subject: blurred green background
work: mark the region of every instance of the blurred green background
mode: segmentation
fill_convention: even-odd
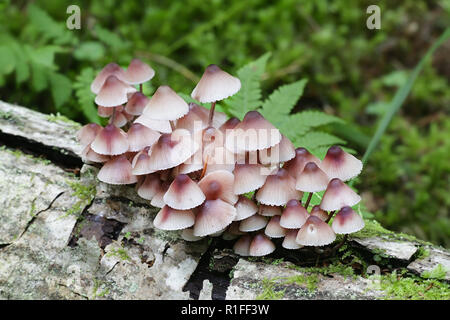
[[[327,130],[347,141],[349,146],[362,156],[381,116],[385,113],[388,103],[436,38],[450,25],[450,0],[432,1],[419,0],[401,1],[307,0],[303,1],[285,0],[273,1],[257,0],[123,1],[117,0],[95,1],[2,1],[0,5],[0,99],[48,113],[60,113],[80,122],[97,121],[97,117],[89,84],[101,67],[114,60],[125,67],[134,56],[151,64],[157,73],[151,85],[168,84],[177,91],[189,94],[207,64],[215,63],[232,73],[267,52],[272,52],[263,79],[263,93],[271,92],[275,87],[304,78],[310,79],[295,111],[316,109],[345,119],[346,125],[330,125]],[[420,238],[449,247],[450,243],[450,117],[450,41],[437,50],[420,75],[403,107],[395,117],[356,185],[362,195],[366,206],[384,226],[416,235]],[[381,7],[381,30],[366,29],[366,7],[375,3]],[[81,10],[81,30],[67,30],[67,6],[77,4]],[[144,92],[150,94],[154,88],[146,85]]]

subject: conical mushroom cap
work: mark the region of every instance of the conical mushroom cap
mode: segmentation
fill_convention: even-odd
[[[120,108],[122,108],[122,106],[113,107],[109,107],[97,106],[97,113],[100,117],[105,118],[109,118],[113,113],[115,109],[117,113],[121,111]]]
[[[212,64],[207,67],[202,77],[192,92],[191,95],[192,98],[203,103],[208,103],[222,100],[228,97],[233,95],[239,91],[241,87],[241,83],[239,79],[230,75],[226,72],[222,70],[217,66]]]
[[[294,199],[300,199],[303,194],[295,189],[295,179],[288,174],[286,170],[280,168],[277,173],[273,175],[268,176],[265,184],[260,188],[256,194],[256,198],[260,203],[268,205],[279,206],[285,205],[289,200]]]
[[[144,109],[143,114],[144,115],[152,119],[161,120],[175,120],[181,118],[189,112],[189,107],[187,103],[179,96],[168,86],[160,86],[156,91]]]
[[[288,202],[281,216],[280,223],[281,226],[288,229],[297,229],[301,228],[306,221],[308,219],[309,215],[305,208],[302,206],[298,200],[293,199]]]
[[[280,223],[280,219],[281,217],[277,215],[278,216],[273,216],[270,220],[265,229],[265,233],[268,237],[273,238],[280,238],[285,236],[287,231],[285,228],[281,227]]]
[[[211,145],[206,146],[204,152],[204,162],[207,162],[206,174],[216,171],[222,170],[229,171],[230,173],[234,171],[235,165],[235,155],[227,150],[227,149],[221,146],[217,147],[213,144],[209,144]]]
[[[252,238],[250,235],[243,235],[237,240],[233,247],[233,252],[241,256],[249,256],[250,242],[251,244]]]
[[[317,192],[322,191],[326,189],[330,178],[318,167],[316,163],[312,162],[308,162],[305,166],[303,171],[297,175],[296,185],[296,189],[303,192]]]
[[[236,211],[234,207],[226,202],[219,199],[215,200],[206,200],[203,204],[199,209],[197,214],[195,223],[194,228],[194,236],[204,236],[212,234],[217,232],[227,227],[234,219],[236,215]]]
[[[201,189],[205,195],[207,200],[221,199],[233,205],[237,202],[238,196],[233,192],[234,176],[233,174],[227,171],[223,170],[220,170],[209,173],[200,180],[198,184]]]
[[[116,112],[114,119],[115,120],[111,123],[115,126],[119,128],[120,128],[126,125],[128,121],[128,120],[124,112]]]
[[[133,93],[132,95],[125,106],[125,110],[127,113],[132,115],[137,116],[141,115],[145,107],[149,101],[149,99],[142,93],[138,91],[138,92]]]
[[[265,235],[261,233],[253,237],[253,238],[250,244],[249,251],[249,255],[252,256],[263,256],[267,255],[271,253],[275,250],[275,246],[271,240]]]
[[[297,243],[296,239],[299,229],[287,229],[287,231],[282,243],[282,247],[286,249],[293,250],[302,248],[303,246]]]
[[[111,159],[110,158],[109,156],[99,154],[92,150],[88,144],[83,150],[81,154],[82,161],[85,162],[90,163],[88,162],[98,163],[102,163],[106,162]]]
[[[194,236],[193,232],[193,228],[189,228],[187,229],[183,229],[181,233],[181,238],[186,241],[191,242],[199,241],[200,240],[204,238],[202,237]]]
[[[96,137],[97,135],[103,128],[99,125],[95,123],[89,123],[78,130],[77,135],[77,139],[80,143],[81,145],[86,146],[92,143]]]
[[[263,229],[267,224],[268,223],[268,219],[267,218],[257,214],[254,214],[254,215],[245,219],[241,221],[239,226],[239,230],[243,232],[251,232]]]
[[[170,134],[165,134],[161,135],[157,142],[153,144],[149,152],[150,156],[149,165],[147,169],[151,172],[168,169],[175,167],[186,161],[188,159],[197,151],[199,147],[197,143],[191,139],[191,136],[187,130],[181,129],[177,129]]]
[[[329,148],[329,149],[324,159],[320,165],[321,169],[331,178],[338,178],[343,181],[346,181],[358,175],[361,171],[363,166],[362,162],[353,156],[348,153],[344,151],[338,146],[333,146]]]
[[[156,228],[163,230],[179,230],[183,229],[188,228],[194,225],[195,220],[195,216],[191,210],[177,210],[170,207],[166,205],[159,211],[154,220],[153,223]]]
[[[324,222],[319,218],[315,216],[310,216],[307,220],[305,224],[301,227],[297,235],[296,240],[298,244],[306,246],[322,246],[327,245],[333,242],[337,238],[334,232],[328,224]]]
[[[327,221],[329,216],[324,210],[320,209],[320,205],[315,205],[311,210],[311,215],[319,217],[322,221]]]
[[[151,205],[152,206],[160,208],[164,207],[166,204],[163,199],[164,196],[167,191],[169,186],[167,183],[168,182],[163,181],[159,186],[157,191],[153,197],[150,203]]]
[[[103,182],[110,184],[119,185],[128,184],[132,184],[137,182],[137,178],[132,172],[131,164],[126,157],[123,155],[110,160],[103,165],[98,174],[98,179]]]
[[[146,147],[153,145],[159,138],[161,134],[158,132],[146,127],[143,125],[138,123],[134,123],[129,129],[127,133],[128,137],[129,147],[129,151],[135,152],[141,150]]]
[[[258,209],[257,205],[251,200],[248,198],[244,196],[239,196],[239,198],[235,206],[237,213],[236,218],[235,216],[235,221],[240,221],[249,217],[257,213]]]
[[[129,145],[127,138],[127,134],[122,130],[118,128],[111,124],[109,124],[104,128],[99,131],[96,137],[91,144],[91,148],[97,153],[105,155],[117,155],[122,154],[128,151]]]
[[[153,130],[163,133],[171,133],[172,129],[169,121],[167,120],[156,120],[152,119],[147,116],[141,115],[133,122],[135,123],[139,123]]]
[[[332,225],[332,228],[336,234],[348,234],[356,232],[364,228],[365,223],[361,216],[357,213],[349,206],[345,206],[338,212],[334,218]]]
[[[268,121],[257,111],[251,111],[246,114],[241,122],[235,126],[231,133],[227,135],[225,145],[227,149],[234,153],[242,153],[248,151],[253,151],[260,150],[272,147],[281,142],[281,135],[278,129],[275,127]]]
[[[233,221],[227,228],[226,232],[229,234],[237,236],[240,236],[246,234],[246,233],[239,230],[240,222],[238,221]]]
[[[283,168],[287,170],[290,175],[295,178],[304,170],[305,165],[309,162],[313,162],[320,166],[320,159],[319,159],[310,153],[307,149],[300,147],[295,150],[296,155],[295,156],[295,157],[284,164]]]
[[[361,197],[339,179],[335,178],[330,181],[324,194],[321,201],[320,208],[326,211],[331,211],[338,210],[345,206],[352,206],[358,203],[361,199]]]
[[[283,134],[281,140],[277,145],[267,149],[259,150],[259,158],[261,163],[265,165],[276,164],[288,161],[294,158],[296,154],[295,152],[295,148],[291,141],[286,137]]]
[[[158,191],[160,188],[161,182],[158,175],[156,174],[150,174],[145,176],[145,179],[143,183],[138,187],[137,192],[140,197],[147,200],[152,200],[152,199]]]
[[[233,172],[235,177],[234,186],[234,192],[237,194],[242,194],[250,192],[260,188],[263,186],[268,176],[262,174],[263,170],[262,166],[258,164],[236,164]]]
[[[136,92],[136,89],[121,81],[114,75],[109,75],[106,79],[98,94],[95,98],[95,103],[104,107],[115,107],[122,104],[126,103],[128,99],[128,94]]]
[[[115,75],[118,79],[123,79],[124,74],[125,72],[120,66],[115,63],[109,63],[100,71],[92,83],[90,88],[91,90],[94,94],[98,94],[107,78],[111,75]]]
[[[135,155],[133,158],[132,163],[132,171],[134,175],[143,175],[148,174],[154,172],[152,169],[149,169],[151,162],[149,154],[149,147],[146,147]]]
[[[258,213],[260,215],[270,217],[277,215],[280,215],[281,217],[282,212],[280,207],[260,204],[259,206]]]
[[[227,130],[232,130],[241,122],[238,118],[234,117],[227,119],[222,125],[220,125],[219,129],[223,134],[227,134]]]
[[[192,133],[208,128],[209,114],[209,110],[206,108],[193,103],[189,103],[189,112],[181,118],[177,120],[177,128],[181,128],[186,129]],[[214,128],[218,128],[227,121],[227,117],[225,113],[216,110],[214,114],[212,125]]]
[[[170,185],[168,190],[164,196],[164,202],[171,207],[175,209],[184,210],[191,209],[198,206],[202,204],[206,198],[199,186],[185,174],[179,174]]]
[[[135,85],[140,84],[146,82],[154,77],[155,71],[147,64],[138,59],[133,59],[130,63],[127,69],[124,73],[123,77],[123,81],[127,82],[128,84]]]

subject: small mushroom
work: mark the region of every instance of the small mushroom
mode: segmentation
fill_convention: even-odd
[[[301,205],[299,201],[295,199],[291,199],[286,205],[286,207],[283,212],[280,219],[280,224],[283,228],[292,229],[297,229],[301,228],[306,221],[308,219],[309,215],[305,208]]]
[[[263,169],[262,165],[256,164],[236,164],[233,172],[235,176],[234,187],[234,192],[237,194],[244,194],[258,189],[262,187],[267,179],[267,175],[262,174],[264,169]]]
[[[145,107],[148,104],[149,100],[143,93],[139,92],[134,92],[136,93],[133,93],[125,106],[125,111],[129,114],[136,116],[140,116],[142,114]]]
[[[116,76],[110,74],[106,79],[99,92],[95,99],[95,103],[104,107],[115,107],[122,104],[126,103],[128,100],[128,94],[136,92],[136,89],[129,85],[119,80]]]
[[[316,216],[310,216],[306,221],[304,225],[299,229],[296,239],[297,243],[304,246],[322,246],[327,245],[331,243],[335,240],[336,236],[334,232],[329,225]]]
[[[208,174],[200,180],[198,184],[201,189],[205,195],[207,200],[221,199],[233,205],[238,201],[238,196],[233,192],[234,176],[233,174],[227,171],[223,170],[218,170]]]
[[[284,205],[291,199],[299,199],[302,197],[302,193],[295,189],[295,179],[288,174],[286,170],[282,169],[279,169],[276,174],[271,175],[267,177],[266,181],[256,194],[256,199],[262,204],[279,206]]]
[[[319,159],[310,153],[307,149],[300,147],[295,150],[295,157],[284,164],[283,167],[292,177],[297,178],[297,175],[301,173],[304,169],[305,166],[308,162],[312,162],[316,163],[319,167],[320,163],[320,159]]]
[[[91,148],[97,153],[104,155],[117,155],[122,154],[128,151],[129,145],[127,138],[127,134],[122,130],[111,124],[109,124],[100,130],[95,138],[91,144]]]
[[[204,236],[212,234],[222,230],[232,223],[236,215],[236,210],[233,206],[226,202],[219,199],[215,200],[206,200],[200,207],[196,216],[196,219],[194,227],[194,236]]]
[[[146,147],[153,145],[157,141],[161,135],[160,133],[147,127],[143,125],[138,123],[134,123],[127,132],[128,139],[129,145],[129,151],[135,152],[141,150]]]
[[[329,182],[326,190],[323,196],[320,204],[320,208],[326,211],[331,211],[338,210],[345,206],[352,206],[358,203],[361,199],[361,197],[339,179],[335,178]]]
[[[286,249],[293,250],[302,248],[303,246],[297,243],[296,239],[299,229],[288,229],[282,243],[282,247]]]
[[[155,196],[159,189],[161,184],[158,174],[149,174],[145,176],[145,178],[144,182],[138,187],[137,192],[140,197],[147,200],[151,200]]]
[[[233,251],[237,254],[241,256],[250,256],[249,251],[252,238],[250,235],[243,235],[237,240],[233,247]]]
[[[160,86],[149,101],[143,111],[143,115],[152,119],[159,120],[166,120],[172,121],[181,118],[189,112],[189,107],[187,103],[179,96],[168,86]]]
[[[170,185],[168,189],[163,198],[165,203],[171,207],[175,209],[181,210],[185,210],[194,208],[202,204],[206,198],[199,186],[191,179],[185,174],[179,174]]]
[[[148,81],[154,77],[155,71],[147,64],[138,59],[134,58],[130,63],[128,67],[122,76],[122,80],[132,85],[136,85],[144,83]]]
[[[249,255],[252,256],[263,256],[267,255],[271,253],[275,250],[275,246],[271,240],[265,235],[261,233],[254,236],[250,244],[249,251]]]
[[[179,210],[168,207],[170,206],[165,205],[158,213],[155,218],[153,222],[154,226],[159,229],[164,230],[179,230],[187,228],[193,226],[195,221],[195,217],[194,213],[190,210]]]
[[[236,213],[235,221],[240,221],[249,217],[257,213],[258,209],[257,205],[254,202],[248,198],[244,196],[239,196],[237,203],[235,205],[236,210],[237,214]]]
[[[271,218],[265,229],[265,233],[268,237],[273,238],[281,238],[286,236],[287,230],[280,225],[280,216],[276,215]]]
[[[365,225],[364,221],[361,216],[357,213],[349,206],[345,206],[338,212],[334,218],[332,225],[332,228],[336,234],[348,234],[356,232],[362,229]]]
[[[361,172],[363,165],[361,161],[350,154],[344,151],[338,146],[333,146],[328,149],[326,156],[320,165],[321,169],[331,178],[338,178],[343,181],[347,181],[356,176]]]
[[[243,232],[251,232],[263,229],[267,224],[268,223],[268,219],[267,218],[257,214],[254,214],[254,215],[245,219],[241,221],[239,226],[239,230]]]
[[[98,179],[103,182],[110,184],[119,185],[128,184],[132,184],[137,182],[137,178],[132,172],[131,164],[128,160],[125,155],[121,155],[106,162],[102,167],[98,173]]]

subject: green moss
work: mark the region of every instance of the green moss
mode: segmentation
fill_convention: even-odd
[[[0,149],[0,151],[5,151],[14,156],[18,159],[25,157],[31,160],[35,163],[40,163],[46,165],[52,164],[51,163],[51,161],[47,159],[40,157],[36,157],[32,155],[24,153],[20,150],[16,149],[10,149],[5,147],[7,146],[1,146]]]
[[[325,275],[334,274],[339,274],[343,276],[350,277],[354,277],[356,276],[354,272],[352,267],[348,265],[346,265],[340,262],[336,262],[324,267],[302,267],[294,265],[288,265],[287,267],[291,269],[294,269],[301,272],[319,274]]]
[[[162,240],[167,241],[171,243],[178,241],[180,238],[179,233],[177,232],[170,232],[157,229],[155,229],[154,232],[155,237],[156,237]]]
[[[419,247],[416,253],[416,260],[420,260],[425,258],[429,256],[430,252],[427,248],[426,250],[423,246]]]
[[[21,119],[12,113],[13,112],[7,111],[7,112],[0,110],[0,120],[5,120],[12,123],[16,125],[18,125],[22,124],[22,123]]]
[[[277,290],[276,287],[278,285],[275,281],[275,279],[270,279],[264,278],[261,283],[262,289],[262,293],[257,296],[255,300],[278,300],[284,297],[285,289],[281,290]]]
[[[446,268],[441,264],[438,264],[433,270],[429,271],[424,271],[421,275],[422,278],[429,279],[439,279],[441,280],[446,278],[447,272]]]
[[[123,248],[114,248],[105,255],[108,257],[115,256],[120,258],[121,260],[126,261],[131,261],[131,259],[128,254],[126,250]]]
[[[450,300],[450,291],[449,284],[447,283],[432,279],[423,280],[423,279],[416,277],[403,277],[394,271],[391,275],[373,276],[371,277],[380,279],[380,288],[385,294],[384,299],[405,300]]]
[[[76,128],[80,128],[81,126],[80,124],[70,119],[65,116],[60,114],[58,111],[55,116],[55,114],[51,114],[47,116],[47,121],[56,123],[61,122],[67,123]]]
[[[317,274],[305,275],[301,274],[303,275],[298,275],[291,277],[285,279],[283,283],[286,284],[290,284],[294,283],[300,285],[306,285],[306,286],[309,291],[313,291],[317,289],[317,285],[319,281],[318,275]]]
[[[65,216],[72,215],[80,215],[85,207],[92,202],[96,194],[96,186],[92,184],[93,185],[85,185],[77,181],[72,181],[68,180],[67,183],[73,191],[71,195],[77,197],[78,201],[70,208],[67,211]]]

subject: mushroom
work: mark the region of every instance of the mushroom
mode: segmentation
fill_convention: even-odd
[[[318,165],[320,165],[320,160],[309,152],[307,149],[300,147],[295,150],[296,154],[294,158],[286,162],[283,166],[284,169],[288,171],[288,172],[292,177],[297,178],[297,175],[301,173],[308,162],[313,162],[317,164]]]
[[[192,98],[203,103],[211,103],[211,107],[209,115],[208,126],[211,126],[213,121],[216,102],[233,95],[239,91],[241,87],[241,83],[239,79],[220,69],[217,65],[211,64],[206,69],[200,80],[191,93]]]
[[[101,126],[96,123],[90,123],[86,125],[79,129],[76,136],[78,141],[84,146],[90,145],[94,140],[99,132],[103,129]]]
[[[137,182],[137,177],[132,174],[132,169],[131,164],[128,160],[125,155],[121,155],[106,162],[102,167],[98,173],[98,179],[103,182],[110,184],[119,185],[128,184],[132,184]]]
[[[278,206],[285,205],[289,200],[294,199],[300,199],[302,195],[301,192],[295,189],[295,179],[288,174],[286,170],[282,169],[279,169],[276,174],[271,175],[267,177],[266,181],[262,187],[257,191],[256,195],[256,199],[262,204]]]
[[[294,146],[290,140],[286,136],[282,135],[281,142],[271,148],[260,150],[258,152],[259,158],[261,163],[265,165],[277,165],[281,162],[285,162],[290,160],[294,158],[296,154]]]
[[[350,154],[344,151],[338,146],[333,146],[328,149],[326,156],[320,165],[321,169],[331,178],[338,178],[343,181],[347,181],[356,176],[361,172],[363,165],[361,161]]]
[[[199,181],[198,185],[201,189],[205,195],[207,200],[221,199],[233,205],[238,201],[238,196],[233,192],[234,176],[233,174],[227,171],[223,170],[218,170],[208,174]]]
[[[275,206],[260,204],[259,206],[258,213],[259,215],[264,216],[271,217],[276,215],[280,215],[281,217],[282,212],[280,207],[279,206]]]
[[[356,232],[362,229],[365,225],[364,221],[361,216],[357,213],[349,206],[344,206],[335,216],[332,224],[332,228],[336,234],[348,234]]]
[[[126,103],[128,100],[128,94],[136,92],[136,89],[129,85],[121,81],[114,75],[109,75],[106,79],[100,90],[95,98],[95,103],[104,107],[115,107],[122,104]]]
[[[329,182],[326,190],[323,196],[320,204],[320,208],[326,211],[333,211],[338,210],[345,206],[352,206],[358,203],[361,199],[361,197],[355,193],[352,189],[345,184],[338,178],[334,178]]]
[[[236,242],[233,247],[233,251],[237,254],[241,256],[249,256],[249,251],[252,238],[250,235],[242,235]]]
[[[183,229],[180,236],[181,236],[182,239],[189,242],[193,242],[198,241],[204,238],[202,237],[194,236],[193,232],[193,228],[186,228],[188,229]]]
[[[299,229],[288,229],[282,243],[282,247],[286,249],[293,250],[302,248],[303,246],[297,243],[296,239]]]
[[[137,192],[140,197],[147,200],[152,200],[152,199],[159,190],[161,183],[158,174],[149,174],[145,176],[145,178],[144,182],[138,187]]]
[[[304,225],[299,229],[296,239],[297,243],[304,246],[322,246],[327,245],[331,243],[336,239],[336,235],[329,225],[316,216],[310,216],[306,221]]]
[[[129,114],[136,116],[140,116],[142,114],[145,107],[148,104],[149,100],[142,92],[136,92],[132,94],[127,103],[125,106],[125,111]]]
[[[292,198],[286,205],[286,207],[281,215],[280,224],[283,228],[290,229],[297,229],[301,228],[306,221],[308,219],[309,215],[305,208],[301,204],[298,200]]]
[[[127,69],[122,76],[122,80],[132,85],[140,85],[140,92],[142,92],[142,84],[148,81],[154,77],[155,71],[147,64],[138,59],[134,58],[130,63]]]
[[[141,150],[146,147],[153,145],[157,141],[161,135],[160,133],[149,128],[139,123],[134,123],[128,130],[127,134],[128,136],[129,147],[129,151],[135,152]]]
[[[168,189],[163,198],[165,203],[171,207],[175,209],[181,210],[185,210],[194,208],[202,204],[206,198],[199,186],[191,179],[185,174],[179,174],[170,185]]]
[[[166,204],[163,198],[168,189],[169,185],[167,182],[163,181],[158,187],[158,188],[150,203],[151,205],[152,206],[160,208],[164,207]]]
[[[249,255],[252,256],[263,256],[267,255],[271,253],[275,250],[275,246],[271,240],[265,235],[261,233],[254,236],[250,244],[249,251]]]
[[[181,118],[177,120],[176,128],[183,128],[188,130],[192,133],[205,129],[210,125],[208,125],[209,117],[209,110],[203,107],[193,103],[189,103],[189,112]],[[214,119],[211,125],[212,127],[217,128],[221,127],[227,120],[226,114],[221,112],[216,111],[215,114]]]
[[[91,148],[97,153],[104,155],[117,155],[122,154],[128,151],[129,145],[127,138],[127,134],[122,130],[118,128],[112,124],[108,124],[108,125],[100,130],[95,138],[91,144]]]
[[[139,123],[153,130],[163,133],[170,133],[172,132],[172,128],[170,122],[171,121],[162,120],[158,120],[152,119],[147,116],[141,115],[133,122],[135,123]]]
[[[258,209],[257,205],[251,200],[248,198],[244,196],[239,196],[238,200],[235,205],[236,211],[237,212],[236,216],[234,220],[236,221],[240,221],[245,219],[257,213]]]
[[[88,144],[83,150],[81,153],[81,157],[83,162],[87,162],[87,163],[91,162],[96,163],[102,163],[106,162],[111,159],[110,158],[109,156],[99,154],[92,150],[90,146]]]
[[[271,218],[265,229],[265,233],[268,237],[273,238],[281,238],[286,236],[287,230],[280,225],[280,216],[276,215]]]
[[[261,165],[257,164],[239,164],[237,163],[234,168],[233,172],[235,176],[234,185],[234,192],[237,194],[242,194],[254,191],[262,187],[267,179],[267,175],[262,174],[264,169]]]
[[[330,179],[319,167],[315,162],[308,162],[301,173],[297,175],[296,184],[296,189],[303,192],[309,192],[309,194],[304,208],[308,208],[310,202],[312,197],[313,193],[325,190],[327,186]]]
[[[183,229],[188,228],[194,225],[195,220],[195,216],[191,210],[178,210],[165,205],[158,213],[155,218],[153,222],[154,226],[159,229],[164,230],[179,230]]]
[[[206,200],[200,207],[196,216],[196,219],[194,227],[194,236],[204,236],[212,234],[217,232],[227,227],[234,219],[236,215],[236,210],[233,206],[226,202],[219,199],[214,200]]]
[[[109,63],[98,73],[96,77],[92,83],[90,88],[91,90],[94,94],[98,94],[107,78],[111,75],[115,76],[119,79],[123,79],[124,74],[125,72],[120,66],[115,63]]]
[[[320,218],[321,220],[326,221],[328,220],[329,216],[325,211],[320,208],[320,205],[315,205],[311,210],[310,214],[314,216],[316,216]]]
[[[267,218],[257,214],[254,214],[254,215],[247,218],[241,221],[239,225],[239,230],[243,232],[251,232],[263,229],[267,224],[268,222]]]
[[[143,115],[151,119],[160,120],[166,120],[172,121],[181,118],[189,112],[189,107],[187,103],[179,96],[168,86],[160,86],[149,101],[143,111]]]

